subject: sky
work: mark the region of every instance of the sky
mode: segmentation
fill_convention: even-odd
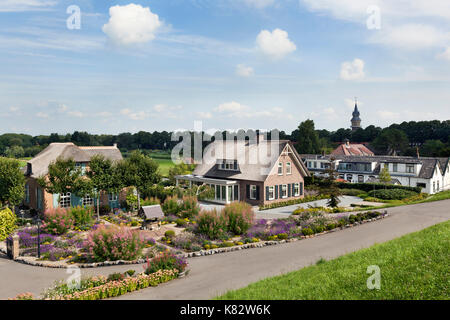
[[[306,119],[313,119],[317,129],[333,130],[350,127],[350,120],[356,96],[363,126],[374,125],[383,127],[404,121],[450,120],[450,3],[446,0],[153,0],[146,1],[62,0],[0,0],[0,133],[12,132],[36,135],[56,132],[62,134],[78,131],[111,134],[127,132],[193,129],[196,121],[201,121],[204,131],[248,129],[280,129],[289,133]]]

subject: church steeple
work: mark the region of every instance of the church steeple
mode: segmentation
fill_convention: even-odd
[[[357,130],[362,127],[361,126],[360,112],[359,112],[357,104],[357,100],[355,97],[355,107],[353,112],[352,115],[353,116],[351,120],[351,128],[353,131]]]

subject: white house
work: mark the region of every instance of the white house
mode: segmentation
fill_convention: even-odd
[[[431,194],[450,189],[450,158],[410,157],[384,156],[369,156],[319,155],[309,155],[305,154],[301,156],[309,171],[319,176],[324,175],[326,169],[332,165],[338,173],[340,178],[353,183],[361,183],[377,181],[382,168],[387,167],[394,183],[400,184],[404,186],[421,187],[423,192]]]

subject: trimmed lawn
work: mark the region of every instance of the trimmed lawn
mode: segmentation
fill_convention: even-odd
[[[170,169],[174,167],[175,165],[172,160],[171,157],[171,153],[166,153],[152,152],[148,154],[150,155],[149,156],[159,164],[159,170],[161,174],[165,177],[167,177]]]
[[[264,300],[273,299],[278,300],[321,299],[398,299],[402,300],[419,299],[450,299],[450,220],[417,232],[380,244],[328,261],[320,260],[317,264],[283,275],[266,279],[252,284],[245,288],[229,292],[217,298],[221,300]],[[367,279],[372,275],[366,273],[367,267],[371,265],[379,265],[381,272],[381,290],[368,290],[366,283]]]

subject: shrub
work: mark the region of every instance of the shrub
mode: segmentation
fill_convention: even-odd
[[[324,227],[320,225],[315,225],[313,229],[314,233],[320,233],[324,231],[325,229]]]
[[[95,230],[89,232],[85,247],[91,259],[95,261],[100,261],[131,260],[135,260],[141,253],[146,243],[145,239],[142,239],[139,232],[133,232],[129,227],[105,226],[101,225]]]
[[[316,195],[306,196],[303,198],[294,199],[290,200],[273,203],[265,205],[259,207],[260,210],[265,210],[270,209],[287,206],[304,203],[314,201],[325,199],[329,199],[329,195],[323,194],[318,194],[320,195]]]
[[[198,215],[197,224],[197,232],[203,234],[207,236],[211,239],[217,239],[221,236],[226,232],[226,226],[225,221],[222,214],[215,209],[208,211],[203,211]]]
[[[156,272],[160,270],[171,270],[175,269],[179,272],[183,272],[186,268],[188,264],[184,258],[178,257],[173,254],[174,253],[168,252],[164,252],[151,260],[147,260],[146,266],[144,266],[145,272],[148,275]]]
[[[277,235],[277,236],[279,240],[283,240],[288,239],[288,234],[285,233],[281,233]]]
[[[141,200],[141,206],[145,206],[158,205],[160,204],[160,200],[158,198],[152,197],[150,198],[146,198],[145,200]]]
[[[369,192],[368,191],[369,196],[385,200],[401,200],[407,198],[414,197],[412,196],[417,196],[417,193],[413,191],[406,190],[400,189],[381,189],[379,190],[373,190]]]
[[[165,233],[165,237],[170,239],[174,237],[175,237],[175,232],[172,230],[167,230]]]
[[[375,190],[388,189],[392,189],[405,190],[412,191],[418,193],[422,192],[421,191],[421,187],[399,186],[401,185],[386,185],[382,183],[356,183],[340,182],[336,182],[336,186],[339,188],[344,189],[359,189],[368,192]]]
[[[16,217],[14,213],[8,208],[4,208],[6,209],[0,210],[0,241],[3,241],[15,230],[16,226]]]
[[[245,233],[253,224],[255,215],[251,206],[244,202],[233,202],[233,203],[226,205],[223,210],[223,213],[226,225],[226,230],[236,235],[240,235]]]
[[[44,214],[44,223],[41,228],[47,232],[56,235],[61,235],[66,233],[69,229],[73,229],[74,225],[74,220],[72,215],[71,215],[69,210],[62,208],[55,208],[53,209],[48,209]]]
[[[200,208],[197,201],[196,197],[190,196],[186,196],[182,198],[182,202],[179,206],[179,216],[182,218],[191,218],[195,217],[199,214]]]
[[[310,228],[304,228],[303,227],[302,232],[304,236],[308,236],[314,234],[313,230]]]
[[[326,225],[326,230],[332,230],[336,228],[336,224],[335,223],[331,223]]]
[[[180,206],[178,202],[178,198],[174,197],[167,197],[162,206],[162,209],[165,215],[178,215],[180,211]]]
[[[69,213],[72,217],[75,225],[78,226],[91,225],[93,222],[93,216],[94,214],[93,207],[86,207],[76,206],[78,207],[74,207],[69,210]]]
[[[108,281],[112,281],[123,280],[125,277],[125,275],[121,273],[117,272],[115,273],[110,274],[107,278]]]
[[[189,223],[185,220],[180,218],[175,221],[177,226],[178,227],[184,227]]]
[[[136,271],[132,269],[131,269],[127,271],[126,270],[126,274],[131,277],[135,274]]]
[[[218,245],[221,247],[230,247],[234,246],[234,243],[229,241],[225,241],[221,243]]]
[[[341,190],[342,195],[353,196],[358,196],[365,193],[365,191],[358,189],[345,189]]]

